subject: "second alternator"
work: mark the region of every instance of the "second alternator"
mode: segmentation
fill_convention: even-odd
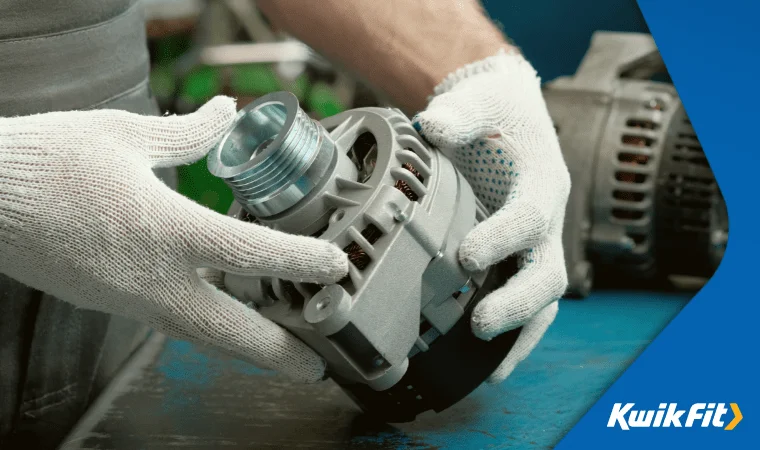
[[[572,179],[572,186],[563,235],[570,293],[580,296],[588,295],[596,271],[598,281],[617,286],[646,281],[661,281],[672,275],[685,275],[704,278],[711,276],[720,260],[726,245],[728,226],[725,204],[701,146],[674,86],[670,83],[662,60],[650,34],[597,32],[576,74],[571,77],[562,77],[545,85],[544,93]]]

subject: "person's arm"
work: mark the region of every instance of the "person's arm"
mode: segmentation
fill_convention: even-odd
[[[447,75],[463,65],[495,54],[498,50],[511,48],[496,25],[486,17],[479,2],[471,0],[360,0],[356,1],[334,0],[322,0],[318,2],[281,0],[260,0],[256,3],[274,25],[292,34],[329,58],[354,71],[385,92],[401,107],[411,112],[423,109],[434,89]]]

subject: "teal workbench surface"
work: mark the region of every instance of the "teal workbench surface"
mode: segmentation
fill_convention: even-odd
[[[174,447],[207,449],[212,448],[316,448],[321,449],[360,448],[364,449],[437,448],[467,449],[496,448],[546,448],[554,446],[672,318],[683,308],[691,295],[640,293],[605,291],[580,301],[563,299],[557,319],[535,351],[501,385],[483,385],[463,401],[441,414],[425,413],[414,423],[395,425],[376,424],[366,418],[332,381],[311,385],[297,385],[271,372],[260,370],[215,351],[156,335],[139,351],[66,440],[62,448],[90,448],[139,449]]]

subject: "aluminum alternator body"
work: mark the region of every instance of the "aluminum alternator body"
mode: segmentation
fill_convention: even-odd
[[[563,234],[570,293],[585,297],[591,288],[594,273],[603,274],[606,281],[617,280],[623,283],[635,280],[658,280],[671,275],[711,276],[721,258],[727,234],[727,219],[724,202],[704,154],[674,86],[666,80],[657,80],[657,75],[667,75],[662,60],[651,36],[646,34],[597,32],[576,74],[571,77],[561,77],[545,85],[544,94],[573,180]]]
[[[225,276],[225,284],[230,293],[302,339],[328,361],[328,373],[355,398],[360,405],[390,421],[412,420],[417,413],[429,409],[441,410],[476,387],[509,351],[519,330],[487,343],[474,338],[469,329],[469,310],[486,293],[507,279],[503,267],[476,274],[466,272],[458,262],[458,246],[468,232],[487,215],[466,180],[443,154],[426,146],[401,111],[384,108],[363,108],[345,112],[318,122],[310,120],[298,107],[295,97],[288,93],[275,93],[261,98],[241,111],[236,124],[209,157],[209,171],[226,180],[236,194],[230,215],[292,234],[313,236],[332,242],[349,254],[349,275],[337,284],[324,286],[263,277]],[[428,377],[436,365],[472,365],[471,373],[465,368],[458,387],[451,390]],[[463,352],[441,337],[456,334],[470,351]],[[471,363],[472,352],[481,352],[484,363]]]

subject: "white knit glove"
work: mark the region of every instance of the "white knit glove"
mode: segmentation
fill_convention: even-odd
[[[570,176],[562,156],[556,134],[540,89],[540,81],[531,65],[520,54],[503,52],[462,68],[448,76],[437,88],[427,109],[416,116],[415,126],[423,137],[446,154],[469,181],[476,194],[493,215],[474,229],[460,246],[460,260],[467,270],[478,271],[517,253],[520,271],[503,287],[491,293],[475,308],[472,318],[473,331],[479,337],[487,340],[506,331],[522,326],[522,331],[512,351],[488,381],[495,382],[503,381],[533,349],[555,317],[558,309],[557,299],[565,292],[567,281],[561,236],[566,204],[570,188]]]
[[[172,191],[153,174],[152,169],[190,163],[202,157],[221,136],[236,114],[234,100],[218,96],[191,116],[150,117],[112,110],[50,113],[25,117],[0,118],[0,272],[77,306],[130,317],[177,338],[215,345],[253,362],[283,372],[299,380],[310,382],[322,379],[325,367],[322,359],[298,339],[200,278],[196,268],[209,267],[239,274],[264,275],[299,281],[333,282],[347,274],[347,256],[331,243],[307,237],[293,236],[217,214]]]

